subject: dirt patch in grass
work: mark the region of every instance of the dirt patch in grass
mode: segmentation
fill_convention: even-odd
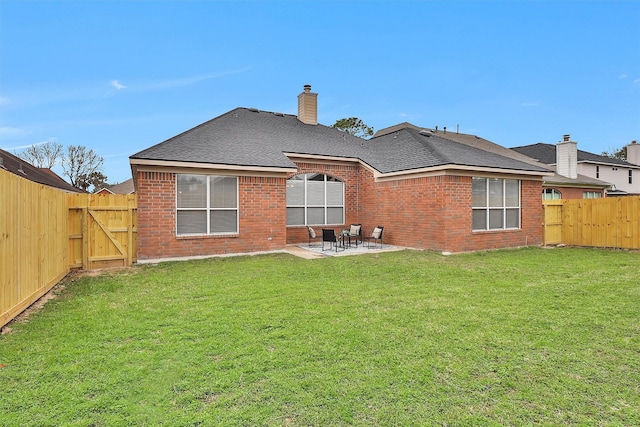
[[[82,277],[94,277],[113,272],[125,270],[130,270],[130,267],[120,268],[116,268],[100,269],[87,271],[75,270],[72,271],[46,293],[17,316],[0,329],[0,335],[11,334],[13,330],[11,326],[15,323],[27,323],[32,314],[42,309],[48,301],[58,298],[61,294],[67,285]]]

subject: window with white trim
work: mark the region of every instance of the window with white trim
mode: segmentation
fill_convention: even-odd
[[[602,193],[597,191],[586,191],[584,192],[583,193],[583,198],[586,199],[593,199],[600,198],[602,197]]]
[[[562,197],[561,192],[555,189],[551,188],[547,188],[542,191],[542,199],[545,200],[560,200]]]
[[[233,234],[238,233],[238,179],[234,176],[200,175],[191,174],[177,174],[177,198],[176,202],[177,212],[176,235],[227,234]]]
[[[286,188],[287,222],[287,226],[306,225],[340,225],[344,223],[344,183],[338,179],[327,175],[316,173],[310,173],[295,176],[287,180]]]
[[[511,179],[485,178],[476,178],[474,177],[472,181],[472,229],[475,231],[487,230],[516,229],[520,228],[520,181]]]

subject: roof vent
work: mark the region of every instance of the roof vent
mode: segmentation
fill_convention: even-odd
[[[426,129],[424,129],[419,131],[420,134],[423,135],[427,137],[431,137],[433,135],[432,132]]]
[[[26,173],[23,169],[21,162],[19,165],[18,173],[19,172],[26,175]]]
[[[3,159],[1,155],[0,157],[0,168],[7,170],[6,169],[6,168],[3,164]]]
[[[284,117],[284,114],[279,112],[274,112],[273,114],[276,116],[280,117]]]
[[[249,108],[248,110],[252,112],[258,113],[259,111],[258,109],[254,108]]]

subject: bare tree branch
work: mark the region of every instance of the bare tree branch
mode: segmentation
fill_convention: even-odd
[[[63,154],[63,146],[51,139],[46,142],[39,144],[35,144],[20,151],[14,153],[19,157],[36,167],[43,168],[53,168]]]

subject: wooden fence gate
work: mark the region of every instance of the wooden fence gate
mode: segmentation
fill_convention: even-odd
[[[136,261],[137,243],[137,199],[135,195],[105,195],[83,194],[68,194],[69,266],[71,268],[81,268],[85,270],[110,267],[128,266]]]

